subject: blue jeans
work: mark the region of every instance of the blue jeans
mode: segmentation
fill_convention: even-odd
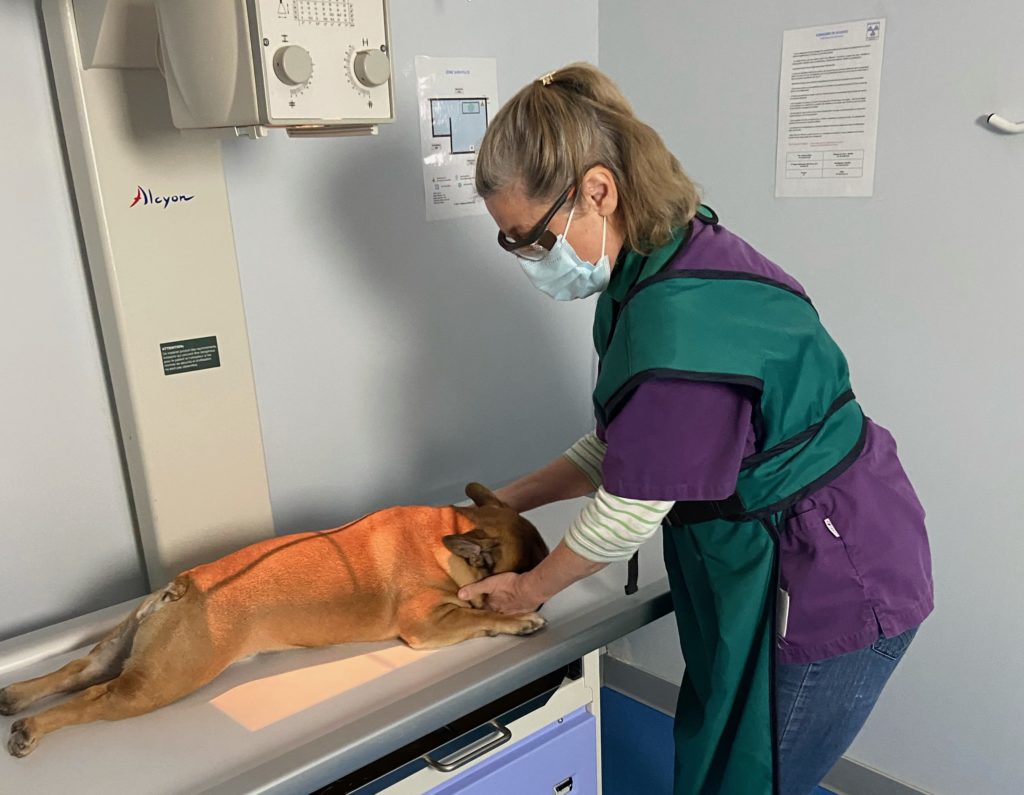
[[[892,638],[880,638],[870,647],[829,659],[808,664],[778,665],[776,671],[776,697],[779,745],[778,752],[780,795],[809,795],[851,744],[865,722],[889,678],[917,632],[917,627]]]

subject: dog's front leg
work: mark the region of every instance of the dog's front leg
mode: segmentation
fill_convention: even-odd
[[[472,638],[503,634],[516,635],[531,635],[546,625],[546,620],[537,613],[518,615],[505,615],[486,609],[477,609],[458,602],[446,601],[435,605],[425,616],[421,611],[411,610],[400,616],[399,627],[401,639],[414,649],[434,649],[454,644]]]

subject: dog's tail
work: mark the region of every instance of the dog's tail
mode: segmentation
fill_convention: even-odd
[[[188,592],[191,582],[187,574],[181,574],[163,588],[148,595],[133,612],[109,635],[102,641],[113,647],[110,651],[114,653],[121,663],[130,656],[138,628],[148,617],[157,612],[167,604],[179,600]]]

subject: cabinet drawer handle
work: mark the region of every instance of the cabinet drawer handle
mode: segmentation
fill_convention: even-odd
[[[422,757],[428,766],[440,772],[449,773],[454,771],[508,742],[512,737],[512,732],[506,727],[499,724],[494,720],[488,723],[494,729],[494,736],[486,741],[481,740],[471,744],[456,756],[449,756],[442,760],[436,760],[429,754]]]

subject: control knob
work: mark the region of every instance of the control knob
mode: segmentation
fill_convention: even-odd
[[[305,84],[312,75],[313,62],[309,52],[301,46],[292,44],[280,48],[274,53],[273,64],[275,73],[282,82],[290,86],[297,86]]]
[[[391,77],[391,67],[388,55],[379,49],[368,49],[355,52],[353,63],[353,71],[356,78],[362,85],[368,88],[372,88],[385,84]]]

